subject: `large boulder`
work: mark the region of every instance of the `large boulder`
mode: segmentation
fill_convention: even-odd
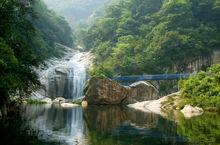
[[[88,102],[88,104],[119,104],[124,100],[126,99],[130,92],[127,88],[119,84],[118,83],[106,78],[96,77],[92,77],[87,83],[86,87],[84,91],[85,92],[85,96],[84,100]]]
[[[157,99],[158,93],[157,89],[152,85],[146,82],[138,82],[133,84],[129,86],[123,86],[116,82],[107,78],[96,77],[92,77],[88,82],[85,89],[85,96],[84,100],[88,102],[88,104],[111,104],[109,105],[118,104],[128,104],[142,101],[151,100]]]
[[[126,100],[124,100],[123,104],[129,104],[143,101],[154,100],[159,99],[158,92],[156,88],[151,84],[147,82],[141,81],[133,83],[129,86],[130,88],[130,92],[129,96],[127,96]]]

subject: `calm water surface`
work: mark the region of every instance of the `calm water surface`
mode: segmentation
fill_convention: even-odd
[[[90,106],[85,109],[79,107],[68,109],[62,108],[58,106],[50,106],[46,105],[40,106],[33,105],[24,107],[25,117],[33,128],[39,131],[39,138],[45,140],[56,141],[61,144],[74,145],[182,145],[186,144],[195,145],[220,145],[220,115],[216,114],[206,114],[202,116],[190,119],[186,119],[181,115],[175,115],[176,121],[159,116],[159,115],[140,112],[126,107],[112,106]]]

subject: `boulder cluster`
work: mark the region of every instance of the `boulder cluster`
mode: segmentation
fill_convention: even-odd
[[[88,104],[94,105],[98,104],[105,105],[128,104],[149,100],[153,100],[158,99],[158,92],[156,88],[151,84],[147,82],[142,81],[134,83],[129,86],[124,86],[112,80],[107,78],[97,77],[92,77],[87,83],[84,91],[85,95],[84,101],[88,101]]]

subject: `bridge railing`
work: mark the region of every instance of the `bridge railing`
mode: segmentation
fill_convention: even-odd
[[[165,74],[149,75],[137,75],[123,76],[119,76],[114,78],[114,80],[119,81],[137,81],[152,80],[172,80],[183,79],[190,78],[188,77],[193,74],[188,73],[185,73],[183,74]]]

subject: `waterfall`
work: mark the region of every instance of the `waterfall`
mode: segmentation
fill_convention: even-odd
[[[66,99],[74,99],[81,98],[83,95],[83,91],[86,80],[86,72],[91,53],[87,52],[70,52],[72,53],[67,53],[67,54],[64,58],[60,59],[54,59],[47,62],[46,63],[47,68],[43,67],[42,69],[38,70],[39,78],[42,85],[42,88],[36,92],[34,92],[32,96],[36,98],[39,98],[48,97],[52,99],[59,97],[62,97]]]
[[[79,62],[82,55],[82,53],[78,53],[75,55],[69,60],[66,66],[68,68],[68,72],[66,80],[67,81],[65,89],[67,89],[64,92],[64,96],[65,98],[69,98],[73,99],[82,97],[83,93],[83,90],[86,79],[86,68],[84,63]]]

